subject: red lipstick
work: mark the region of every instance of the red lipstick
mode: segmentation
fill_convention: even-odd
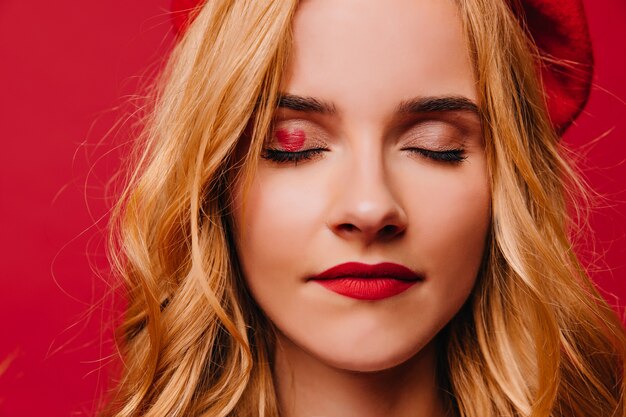
[[[328,289],[341,295],[357,299],[374,301],[394,296],[406,290],[417,283],[423,280],[423,278],[404,266],[392,263],[382,263],[371,265],[353,262],[338,265],[323,272],[311,279]]]

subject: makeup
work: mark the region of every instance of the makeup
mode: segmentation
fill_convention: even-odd
[[[337,265],[309,279],[331,291],[347,297],[363,300],[373,301],[385,299],[400,294],[419,282],[423,281],[423,278],[404,266],[392,263],[382,263],[371,265],[353,262]]]
[[[290,130],[284,129],[278,129],[275,133],[276,138],[282,150],[290,152],[294,152],[299,150],[303,147],[306,137],[304,131],[300,129],[294,129]]]

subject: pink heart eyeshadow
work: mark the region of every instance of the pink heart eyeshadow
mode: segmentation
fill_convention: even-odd
[[[303,146],[306,137],[304,132],[300,129],[296,129],[291,131],[287,131],[286,129],[277,130],[275,134],[278,141],[282,148],[286,151],[292,152],[300,150]]]

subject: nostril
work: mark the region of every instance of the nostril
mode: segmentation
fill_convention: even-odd
[[[375,232],[376,237],[382,239],[391,238],[401,233],[402,232],[402,228],[396,225],[386,225]],[[344,233],[348,233],[352,234],[354,232],[362,231],[361,229],[353,224],[349,223],[343,223],[338,226],[337,229]]]
[[[396,235],[399,233],[400,229],[398,226],[394,225],[387,225],[380,229],[379,234],[380,237],[385,238],[391,237]]]
[[[352,232],[358,228],[352,224],[346,223],[339,225],[339,229],[348,232]]]

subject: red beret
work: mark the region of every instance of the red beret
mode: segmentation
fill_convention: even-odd
[[[521,3],[523,7],[518,13],[520,20],[524,22],[544,58],[539,62],[551,121],[557,131],[562,134],[580,113],[585,105],[589,96],[593,72],[593,53],[582,0],[523,0]],[[205,0],[172,0],[172,18],[174,27],[177,33],[182,33],[198,7]]]
[[[524,0],[522,3],[528,28],[544,59],[539,63],[550,115],[552,123],[559,133],[563,133],[580,113],[585,105],[589,96],[593,73],[593,52],[582,0]]]

